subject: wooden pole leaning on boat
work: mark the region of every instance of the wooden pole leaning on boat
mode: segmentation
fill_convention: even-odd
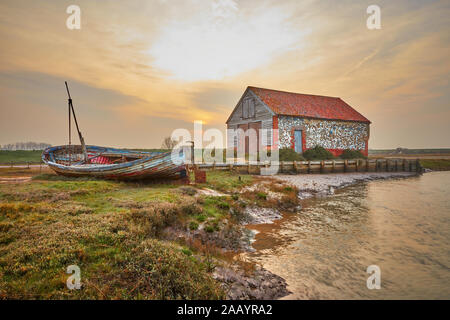
[[[84,161],[85,163],[88,159],[86,147],[81,131],[80,132],[78,124],[74,110],[73,105],[68,86],[67,81],[65,81],[65,84],[68,95],[69,113],[71,109],[72,111],[72,112],[76,126],[80,141],[82,148],[82,152],[84,156]],[[69,122],[70,120],[70,112],[69,114]],[[70,138],[70,133],[69,135],[69,140]],[[70,129],[70,125],[69,123],[69,127]]]

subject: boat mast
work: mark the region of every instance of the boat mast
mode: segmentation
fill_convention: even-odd
[[[69,117],[69,147],[70,149],[71,141],[71,110],[73,115],[77,130],[82,148],[82,150],[84,157],[84,161],[88,160],[86,146],[81,131],[80,131],[74,110],[73,105],[68,86],[67,81],[65,81],[65,84],[68,95]]]

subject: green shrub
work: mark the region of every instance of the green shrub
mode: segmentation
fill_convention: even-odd
[[[181,205],[181,211],[185,214],[190,215],[194,215],[202,213],[202,209],[200,206],[193,202],[188,202]]]
[[[181,253],[182,251],[185,255],[190,256],[192,255],[192,251],[190,249],[186,248],[182,248],[181,251]]]
[[[215,280],[207,273],[208,269],[208,264],[197,261],[187,254],[175,246],[152,239],[148,239],[132,250],[129,259],[123,266],[128,272],[119,272],[113,276],[110,281],[111,287],[127,285],[134,287],[135,290],[144,294],[144,298],[163,299],[223,299],[224,295],[223,291]],[[152,295],[148,296],[151,291]]]
[[[131,209],[131,219],[135,224],[137,228],[141,230],[145,235],[152,236],[157,236],[161,234],[162,230],[168,226],[173,224],[177,219],[179,215],[179,211],[178,207],[174,204],[170,203],[159,203],[142,208],[138,209]]]
[[[189,229],[192,230],[197,230],[199,226],[199,224],[197,222],[193,221],[191,221],[189,225]]]
[[[229,203],[228,203],[224,201],[219,201],[221,202],[218,202],[217,206],[221,209],[225,210],[229,210],[230,208],[230,207]]]
[[[197,190],[195,188],[188,186],[183,186],[179,188],[179,191],[184,194],[186,195],[193,196],[197,193]]]
[[[198,215],[196,219],[198,220],[196,221],[203,222],[206,220],[206,216],[203,214],[199,215]]]
[[[307,151],[303,152],[303,157],[307,159],[308,160],[324,160],[333,159],[334,157],[332,153],[324,148],[320,146],[315,146],[314,148],[306,150]]]
[[[364,159],[366,158],[362,153],[360,150],[355,150],[347,149],[343,151],[343,152],[340,156],[341,159]]]
[[[282,161],[304,161],[305,159],[302,155],[298,153],[294,150],[290,148],[283,148],[279,150],[279,160]]]
[[[209,225],[205,227],[205,231],[209,233],[211,233],[215,231],[214,227],[210,225]]]
[[[263,192],[258,192],[256,196],[258,197],[256,198],[263,200],[267,200],[267,194]]]

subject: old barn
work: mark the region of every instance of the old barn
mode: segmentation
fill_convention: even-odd
[[[317,145],[326,148],[336,156],[340,155],[345,149],[359,150],[367,156],[371,122],[340,98],[296,93],[273,90],[248,86],[226,122],[228,131],[227,148],[244,149],[247,154],[265,148],[271,149],[276,148],[291,148],[300,153]],[[256,132],[256,135],[247,134],[251,131]]]

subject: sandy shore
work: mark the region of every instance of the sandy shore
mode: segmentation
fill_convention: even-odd
[[[401,178],[411,177],[416,175],[416,173],[406,172],[369,172],[365,173],[347,173],[325,174],[290,175],[277,175],[273,177],[295,186],[300,190],[299,197],[302,198],[306,198],[315,194],[324,195],[333,194],[335,189],[341,188],[358,182],[376,180],[380,179]]]

